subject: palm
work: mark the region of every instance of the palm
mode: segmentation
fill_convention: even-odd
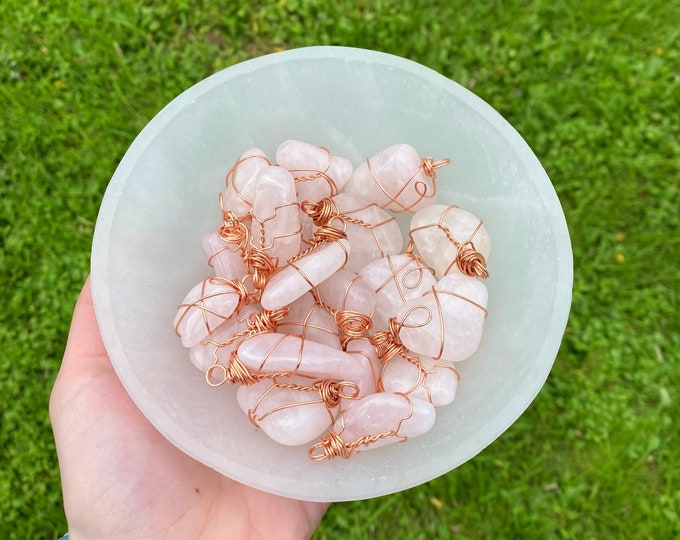
[[[52,394],[50,409],[59,457],[66,512],[72,537],[111,538],[216,538],[300,537],[309,536],[323,515],[326,505],[292,500],[264,493],[230,480],[188,457],[165,440],[137,409],[115,375],[101,340],[94,315],[88,281],[84,288],[75,312],[65,357]]]

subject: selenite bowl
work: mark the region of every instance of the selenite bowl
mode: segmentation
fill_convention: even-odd
[[[447,473],[474,456],[501,435],[522,413],[541,389],[557,354],[569,312],[572,283],[572,254],[565,219],[554,189],[541,164],[520,135],[493,108],[460,85],[417,63],[379,52],[341,47],[311,47],[273,54],[247,61],[216,73],[182,93],[149,122],[129,148],[110,181],[97,220],[92,252],[92,283],[96,313],[108,353],[123,384],[141,411],[169,441],[197,460],[231,478],[264,491],[302,500],[335,501],[369,498],[403,490]],[[307,457],[307,446],[285,448],[255,429],[236,404],[235,386],[209,387],[174,333],[173,318],[187,291],[209,273],[200,238],[220,225],[218,194],[224,187],[225,175],[241,152],[256,145],[274,159],[276,146],[288,138],[325,146],[356,164],[395,142],[412,144],[422,156],[451,159],[451,165],[438,170],[438,203],[456,204],[483,219],[493,244],[488,264],[489,312],[481,345],[474,356],[456,365],[462,375],[454,403],[437,409],[436,425],[424,436],[345,458],[314,462]]]

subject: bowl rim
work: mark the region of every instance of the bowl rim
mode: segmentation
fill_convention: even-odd
[[[448,463],[431,470],[429,476],[416,479],[404,478],[392,489],[378,489],[368,492],[339,497],[330,490],[323,496],[297,492],[294,486],[268,484],[250,479],[246,470],[229,471],[228,475],[238,481],[264,491],[298,499],[320,501],[336,501],[362,499],[398,492],[426,482],[450,471],[472,458],[495,440],[513,424],[534,400],[548,376],[556,357],[569,316],[573,279],[573,259],[570,239],[565,217],[557,195],[544,169],[531,149],[518,132],[490,105],[473,93],[454,81],[427,67],[411,60],[383,52],[349,47],[331,46],[313,46],[273,53],[241,62],[210,75],[182,92],[149,121],[130,145],[111,178],[102,200],[93,235],[91,263],[91,277],[94,308],[104,343],[114,368],[127,392],[144,415],[171,443],[186,452],[184,445],[173,436],[173,423],[158,405],[148,399],[143,409],[139,404],[139,396],[149,395],[139,380],[121,376],[116,359],[125,357],[125,348],[112,317],[112,299],[105,284],[109,281],[109,254],[103,249],[111,235],[117,207],[121,199],[128,176],[139,158],[162,130],[185,107],[185,103],[233,79],[284,61],[317,60],[324,58],[376,63],[423,77],[460,99],[494,126],[532,172],[544,179],[535,183],[536,191],[547,211],[557,255],[557,274],[554,305],[562,306],[561,310],[553,310],[551,319],[545,325],[562,331],[545,340],[537,355],[554,360],[540,364],[532,385],[526,392],[526,399],[516,400],[500,412],[497,424],[486,433],[483,444],[455,463]],[[216,469],[207,458],[203,463]]]

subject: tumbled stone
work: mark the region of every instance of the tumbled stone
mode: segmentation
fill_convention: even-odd
[[[289,264],[271,276],[262,293],[261,304],[266,310],[273,310],[280,309],[290,304],[343,267],[350,252],[350,244],[345,240],[341,239],[323,244],[308,254]]]
[[[276,442],[289,446],[296,446],[307,443],[319,436],[330,427],[334,419],[334,410],[329,410],[316,390],[303,390],[286,387],[295,385],[302,387],[311,387],[310,380],[298,377],[286,377],[273,380],[265,379],[251,385],[243,385],[238,389],[237,400],[240,407],[249,417],[252,422]]]
[[[487,288],[481,280],[459,274],[449,274],[441,279],[432,290],[426,293],[420,298],[408,301],[399,308],[396,317],[400,326],[399,337],[404,346],[413,352],[440,360],[455,362],[466,359],[474,353],[480,342],[486,313],[487,297]]]
[[[254,200],[252,210],[251,243],[254,248],[263,251],[276,262],[277,267],[283,267],[289,259],[295,256],[300,251],[301,233],[299,210],[292,176],[287,170],[281,167],[272,166],[261,169],[257,174]]]
[[[346,218],[345,228],[352,250],[345,268],[354,272],[358,272],[369,263],[379,258],[400,253],[403,245],[403,240],[401,232],[396,220],[376,204],[367,202],[358,196],[348,193],[342,193],[332,198],[337,210]]]
[[[386,148],[368,159],[355,169],[345,189],[345,193],[353,193],[358,195],[369,202],[373,202],[382,208],[395,212],[414,212],[425,206],[434,202],[435,192],[435,181],[424,172],[423,161],[414,148],[407,144],[397,144]]]
[[[257,148],[252,148],[247,150],[239,157],[234,165],[227,175],[226,180],[226,189],[222,196],[222,207],[224,211],[231,211],[238,217],[244,217],[250,213],[253,203],[255,191],[256,175],[262,169],[272,164],[263,151]]]
[[[418,298],[435,285],[436,281],[430,270],[425,267],[414,258],[406,255],[388,255],[368,265],[361,270],[360,274],[375,292],[376,296],[376,302],[373,319],[373,331],[387,331],[387,322],[390,317],[395,317],[400,306],[411,299]]]
[[[451,272],[461,272],[461,267],[467,275],[471,275],[465,267],[464,255],[466,250],[474,250],[482,256],[481,260],[484,267],[490,252],[490,240],[487,232],[480,219],[470,213],[455,206],[435,205],[430,205],[418,211],[411,220],[410,233],[416,248],[426,264],[435,269],[435,275],[440,278]]]

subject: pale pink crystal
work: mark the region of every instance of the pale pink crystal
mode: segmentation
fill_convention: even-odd
[[[435,192],[435,184],[432,178],[426,175],[422,167],[423,162],[417,151],[412,146],[405,144],[398,144],[386,148],[370,158],[355,169],[353,175],[345,188],[345,192],[357,194],[369,202],[374,202],[381,207],[398,213],[407,211],[414,212],[425,206],[434,202]]]
[[[371,443],[367,446],[362,445],[355,447],[358,452],[379,447],[417,437],[426,433],[433,427],[436,416],[436,412],[432,404],[426,401],[417,399],[410,399],[403,395],[382,392],[366,396],[341,413],[333,428],[334,432],[347,444],[366,436],[374,436],[382,434],[390,434]]]
[[[190,348],[189,352],[191,361],[196,368],[204,372],[208,370],[213,364],[217,363],[225,367],[228,365],[231,352],[237,349],[242,338],[231,339],[237,334],[247,329],[248,325],[248,318],[259,311],[251,305],[247,305],[234,314],[198,344]]]
[[[308,200],[318,201],[323,198],[335,195],[345,186],[351,176],[353,169],[351,162],[345,158],[332,155],[327,149],[296,140],[286,140],[280,144],[276,152],[277,164],[289,170],[296,179],[296,188],[298,193],[299,201]]]
[[[236,279],[241,278],[248,273],[248,267],[244,262],[240,251],[237,245],[225,242],[220,237],[218,232],[213,232],[203,236],[202,243],[205,252],[209,256],[208,263],[214,270],[216,276],[228,279]]]
[[[365,376],[365,367],[356,362],[355,358],[342,351],[311,341],[307,341],[297,336],[274,333],[265,333],[254,336],[243,341],[237,351],[238,357],[251,373],[255,374],[268,373],[293,373],[323,379],[330,379],[341,381],[357,382]]]
[[[263,250],[268,256],[276,261],[278,267],[285,266],[287,260],[295,256],[300,251],[301,233],[299,214],[299,205],[296,198],[295,188],[291,174],[285,168],[272,166],[260,170],[256,178],[255,195],[252,209],[251,242],[255,249]]]
[[[415,398],[431,402],[435,407],[447,405],[454,400],[458,383],[458,376],[451,363],[445,362],[435,362],[432,358],[420,356],[416,362],[410,361],[401,356],[397,355],[390,360],[384,367],[381,379],[382,388],[386,392],[407,394],[410,398]]]
[[[410,227],[411,235],[416,248],[426,264],[434,268],[438,278],[452,272],[461,272],[455,258],[459,249],[456,243],[461,245],[467,243],[467,247],[472,248],[478,252],[487,260],[491,249],[490,240],[487,232],[480,219],[470,213],[455,206],[432,205],[419,210],[412,218]]]
[[[376,293],[376,304],[373,319],[373,331],[387,331],[387,322],[390,317],[396,316],[397,310],[404,302],[419,297],[434,286],[436,281],[430,270],[426,268],[412,257],[405,255],[391,255],[380,259],[364,267],[360,273],[364,278],[366,282]]]
[[[237,160],[226,179],[227,183],[226,189],[222,197],[222,206],[225,211],[231,211],[239,218],[245,216],[250,212],[253,202],[255,190],[255,179],[258,172],[263,168],[271,165],[271,163],[263,151],[257,148],[252,148],[245,151]]]
[[[376,300],[375,292],[365,281],[362,276],[343,268],[339,270],[322,282],[316,287],[320,300],[332,310],[349,311],[353,311],[366,315],[370,317],[373,313]]]
[[[419,298],[406,303],[399,308],[396,317],[400,326],[399,337],[404,346],[416,353],[447,361],[454,362],[466,359],[474,353],[480,343],[487,305],[487,288],[481,280],[459,274],[449,274],[441,279],[432,290]]]
[[[261,299],[262,306],[268,310],[280,309],[288,305],[343,267],[350,251],[349,243],[342,239],[324,244],[301,258],[272,275],[264,289]]]
[[[277,332],[284,334],[291,334],[300,336],[307,340],[314,341],[336,349],[341,348],[334,317],[317,304],[311,293],[306,293],[291,304],[287,315],[278,323]]]
[[[198,344],[219,326],[231,317],[238,303],[240,298],[234,287],[222,278],[213,277],[205,279],[193,287],[186,296],[179,308],[174,320],[176,331],[181,338],[183,345],[188,348]]]
[[[355,357],[356,361],[365,366],[366,372],[366,376],[362,380],[357,382],[359,389],[359,393],[357,397],[361,398],[374,393],[378,391],[377,386],[383,365],[377,356],[375,348],[367,338],[357,338],[348,341],[345,347],[345,351],[349,354]],[[342,409],[353,406],[358,400],[342,400],[341,405]]]
[[[358,272],[365,266],[371,262],[386,255],[400,254],[403,244],[402,235],[396,220],[376,204],[367,202],[359,196],[348,193],[342,193],[332,198],[333,202],[340,213],[349,218],[346,222],[346,231],[348,240],[353,248],[345,268],[354,272]]]
[[[285,377],[274,380],[266,379],[251,385],[243,385],[238,389],[237,398],[240,407],[250,418],[252,422],[260,428],[271,438],[278,443],[289,446],[295,446],[307,443],[316,438],[329,428],[334,419],[334,410],[329,410],[321,399],[318,390],[303,390],[279,387],[276,385],[295,385],[308,388],[314,384],[312,380],[299,377]]]

